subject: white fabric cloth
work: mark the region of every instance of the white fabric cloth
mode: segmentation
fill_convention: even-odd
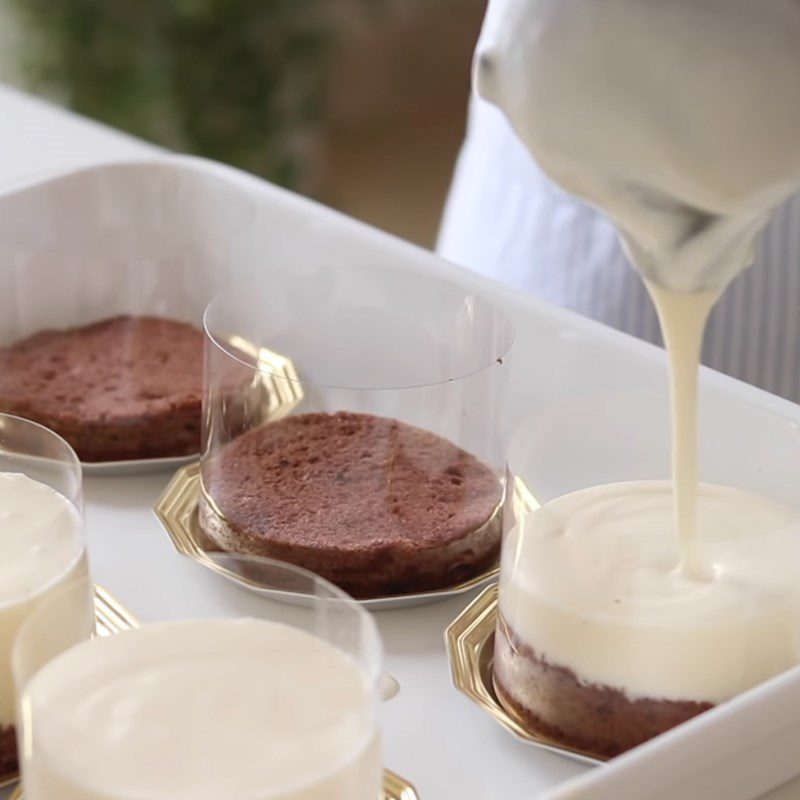
[[[437,250],[445,258],[651,342],[661,342],[656,314],[641,281],[628,263],[612,225],[597,211],[563,192],[542,173],[496,108],[474,96],[471,102],[467,136],[460,155],[440,231]],[[703,363],[789,399],[800,400],[800,197],[796,195],[782,206],[758,243],[755,263],[730,285],[710,317],[703,353]]]

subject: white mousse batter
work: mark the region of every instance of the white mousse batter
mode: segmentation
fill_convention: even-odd
[[[552,663],[572,669],[581,680],[623,690],[631,700],[638,697],[716,702],[730,697],[800,662],[800,524],[795,510],[764,497],[737,489],[701,484],[696,547],[710,568],[705,580],[690,578],[672,568],[679,548],[671,527],[672,486],[667,481],[643,481],[592,487],[557,499],[535,511],[511,533],[504,550],[499,598],[501,614],[513,633]]]
[[[80,517],[73,505],[52,488],[18,473],[0,472],[0,727],[14,723],[15,699],[11,665],[12,645],[23,623],[39,608],[51,615],[52,639],[43,631],[46,641],[40,638],[34,658],[43,659],[53,647],[59,649],[61,644],[71,644],[89,636],[93,628],[91,592]]]
[[[27,686],[22,700],[24,734],[33,747],[23,755],[25,797],[29,800],[127,800],[134,797],[155,800],[375,800],[379,793],[381,770],[370,688],[361,667],[342,651],[298,629],[259,619],[196,621],[158,624],[81,644],[49,663]]]

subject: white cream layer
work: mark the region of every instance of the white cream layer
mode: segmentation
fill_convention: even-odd
[[[664,481],[642,481],[593,487],[559,498],[536,510],[510,534],[504,549],[500,586],[500,611],[513,632],[540,656],[553,663],[571,669],[581,680],[622,689],[628,696],[717,702],[732,696],[800,662],[800,518],[797,511],[767,498],[737,489],[700,484],[696,545],[708,570],[702,579],[690,579],[675,569],[679,547],[673,532],[671,483]]]
[[[212,620],[159,624],[79,645],[51,662],[30,683],[24,701],[24,719],[33,721],[33,753],[24,753],[25,789],[27,800],[129,800],[134,797],[152,800],[373,800],[378,796],[380,767],[371,693],[363,672],[349,656],[315,637],[287,626],[254,619]]]
[[[53,642],[38,641],[37,646],[39,653],[49,649],[58,641],[76,641],[90,634],[92,623],[89,579],[79,514],[65,498],[50,487],[18,473],[0,472],[0,725],[13,724],[15,703],[11,664],[12,645],[20,628],[33,611],[49,603],[42,613],[53,611]]]
[[[797,100],[800,69],[800,2],[791,0],[492,0],[476,56],[476,82],[479,93],[499,106],[543,170],[562,187],[599,207],[614,220],[637,267],[648,280],[678,292],[720,289],[751,260],[753,239],[777,204],[800,185],[800,104]]]

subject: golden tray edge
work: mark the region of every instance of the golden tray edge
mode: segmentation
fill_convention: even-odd
[[[383,785],[382,800],[420,800],[419,796],[414,786],[401,777],[389,770],[385,769],[383,773]]]
[[[138,620],[129,612],[108,592],[100,586],[94,585],[94,604],[97,635],[102,636],[108,636],[126,630],[138,627]],[[383,777],[383,787],[381,800],[420,800],[414,786],[401,777],[389,770],[384,770]],[[0,792],[18,781],[18,774],[0,776]],[[22,800],[23,796],[21,787],[17,786],[8,800]]]
[[[202,544],[206,538],[199,526],[197,515],[198,500],[201,492],[200,477],[200,463],[196,462],[177,470],[152,509],[164,528],[177,551],[209,569],[249,588],[264,589],[261,585],[233,573],[209,557]],[[368,606],[372,603],[412,601],[416,599],[446,597],[480,587],[499,576],[499,562],[488,570],[466,581],[443,589],[396,595],[381,596],[358,600]]]
[[[452,681],[457,690],[470,699],[499,724],[519,739],[542,749],[561,754],[584,763],[595,765],[603,763],[603,759],[582,751],[571,748],[527,729],[503,707],[497,696],[492,679],[492,667],[493,649],[498,600],[498,587],[496,583],[485,588],[456,618],[445,630],[445,642]]]

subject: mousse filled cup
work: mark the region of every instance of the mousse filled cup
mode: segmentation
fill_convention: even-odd
[[[17,770],[17,751],[15,731],[16,692],[12,672],[12,648],[19,631],[32,614],[42,609],[41,633],[31,657],[38,666],[65,648],[91,635],[94,629],[92,594],[84,535],[80,463],[70,446],[53,432],[35,423],[0,413],[0,777],[12,774]]]
[[[381,642],[373,618],[345,593],[309,572],[268,559],[219,555],[219,566],[266,586],[303,595],[303,606],[254,599],[252,616],[180,619],[148,625],[79,644],[39,669],[29,670],[31,649],[37,646],[39,620],[33,616],[17,638],[14,663],[21,689],[22,775],[26,800],[127,800],[133,796],[165,800],[209,800],[226,797],[242,800],[376,800],[381,784],[380,743],[375,711],[379,696],[382,656]]]

